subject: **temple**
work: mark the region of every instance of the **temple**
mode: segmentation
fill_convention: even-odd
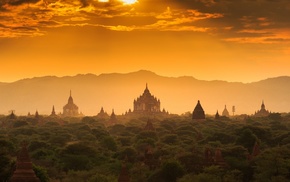
[[[35,118],[38,119],[40,116],[37,110],[36,110],[35,114]]]
[[[57,116],[55,110],[54,105],[52,108],[52,111],[50,115],[52,117],[56,117]]]
[[[136,113],[159,113],[161,112],[160,107],[160,100],[155,97],[152,95],[151,94],[148,88],[148,86],[146,83],[146,87],[143,94],[135,100],[134,101],[134,108],[133,112]]]
[[[110,116],[108,115],[107,112],[104,111],[103,107],[101,107],[101,109],[99,113],[98,112],[97,117],[102,118],[106,118]]]
[[[109,121],[108,119],[107,125],[110,126],[117,124],[118,121],[116,116],[114,112],[114,110],[113,108]]]
[[[129,171],[128,171],[126,163],[123,163],[122,166],[121,171],[118,178],[118,182],[130,182],[130,178]]]
[[[256,112],[255,112],[254,116],[259,117],[265,117],[269,115],[271,113],[269,111],[265,109],[265,105],[263,100],[262,102],[261,109]]]
[[[220,119],[220,116],[217,110],[215,117],[216,121],[218,119]]]
[[[196,120],[201,119],[205,119],[205,114],[203,109],[201,105],[199,99],[198,102],[194,110],[192,115],[192,119],[198,119]]]
[[[71,90],[70,92],[70,96],[68,100],[68,102],[63,108],[63,116],[66,117],[74,117],[79,116],[78,107],[75,103],[74,105],[73,99],[71,95]]]
[[[260,154],[260,147],[257,141],[256,140],[254,147],[253,145],[252,153],[248,155],[248,160],[252,160],[253,159]]]
[[[16,119],[17,117],[14,112],[14,110],[12,110],[10,115],[7,116],[8,119]]]
[[[226,106],[225,104],[225,107],[222,113],[222,116],[229,117],[230,116]]]
[[[22,148],[19,153],[17,157],[16,166],[16,170],[15,170],[11,179],[10,182],[40,182],[40,181],[36,176],[34,170],[33,172],[33,168],[31,160],[30,160],[26,144],[23,144]]]

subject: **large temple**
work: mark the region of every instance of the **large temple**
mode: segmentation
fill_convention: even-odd
[[[265,117],[269,115],[271,113],[267,110],[266,110],[265,106],[264,101],[262,101],[261,108],[261,109],[256,112],[255,112],[254,116],[259,117]]]
[[[159,113],[161,112],[160,107],[160,100],[153,96],[150,92],[148,88],[148,86],[146,83],[146,87],[143,94],[141,96],[134,100],[134,108],[133,112],[136,113]]]
[[[70,93],[70,97],[69,95],[68,103],[63,107],[63,116],[66,117],[74,117],[79,116],[78,107],[75,103],[74,105],[73,99],[71,95],[71,91]]]

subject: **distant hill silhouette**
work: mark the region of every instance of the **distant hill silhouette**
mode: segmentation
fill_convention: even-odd
[[[129,109],[133,109],[133,100],[143,93],[146,83],[148,83],[149,91],[155,96],[161,100],[161,109],[165,108],[171,113],[175,113],[180,114],[188,111],[192,112],[198,99],[204,109],[206,114],[215,114],[218,109],[220,113],[226,104],[231,112],[231,106],[236,105],[236,114],[253,114],[256,110],[260,109],[261,101],[265,100],[266,109],[273,112],[290,112],[290,77],[283,77],[271,78],[257,82],[250,83],[246,83],[219,81],[208,81],[198,80],[192,77],[187,76],[179,77],[168,77],[160,76],[150,71],[140,70],[140,71],[124,74],[116,73],[96,75],[90,74],[63,77],[49,76],[25,79],[10,83],[0,83],[0,114],[7,114],[10,109],[16,110],[16,114],[21,114],[34,113],[37,109],[40,114],[50,114],[53,104],[57,113],[62,112],[62,108],[67,102],[70,90],[72,90],[72,96],[80,111],[87,115],[96,115],[102,107],[109,113],[114,109],[117,115],[124,113]]]

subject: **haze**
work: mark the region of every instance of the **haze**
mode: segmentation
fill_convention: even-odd
[[[206,114],[214,115],[217,110],[221,113],[226,105],[230,112],[233,105],[236,107],[236,114],[252,114],[260,108],[263,99],[267,110],[274,112],[289,112],[290,94],[289,96],[290,82],[290,77],[280,77],[268,79],[253,83],[248,84],[227,82],[223,81],[205,81],[196,79],[192,77],[164,77],[149,71],[141,70],[140,71],[123,74],[107,74],[95,75],[91,74],[61,77],[54,77],[50,76],[26,79],[11,83],[4,83],[0,84],[0,114],[7,115],[10,110],[15,110],[17,115],[26,115],[29,111],[32,115],[37,111],[42,115],[50,115],[53,104],[57,113],[63,112],[63,107],[68,101],[69,95],[71,89],[75,104],[79,107],[79,111],[86,115],[92,116],[97,115],[102,107],[110,114],[114,108],[116,114],[123,114],[130,109],[133,110],[133,101],[143,93],[147,82],[150,92],[161,101],[161,108],[173,114],[182,114],[186,112],[192,112],[198,100],[200,100]]]
[[[0,2],[0,59],[1,63],[0,82],[10,82],[25,78],[48,75],[60,76],[90,73],[98,74],[115,72],[125,73],[143,69],[150,70],[164,76],[179,76],[188,75],[204,80],[219,80],[249,82],[282,75],[289,75],[290,65],[289,59],[290,49],[290,21],[290,4],[288,0],[271,1],[267,0],[252,1],[248,0],[235,1],[195,0],[197,1],[173,0],[166,1],[160,0],[140,0],[136,1],[116,0],[74,0],[6,0]]]

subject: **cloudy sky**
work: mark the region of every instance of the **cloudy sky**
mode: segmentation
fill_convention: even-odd
[[[52,75],[62,76],[83,73],[96,73],[94,74],[117,72],[123,73],[135,71],[142,69],[150,70],[164,76],[193,76],[198,79],[235,81],[250,82],[272,77],[290,74],[290,0],[0,0],[0,82],[10,82],[18,79],[37,76]]]

